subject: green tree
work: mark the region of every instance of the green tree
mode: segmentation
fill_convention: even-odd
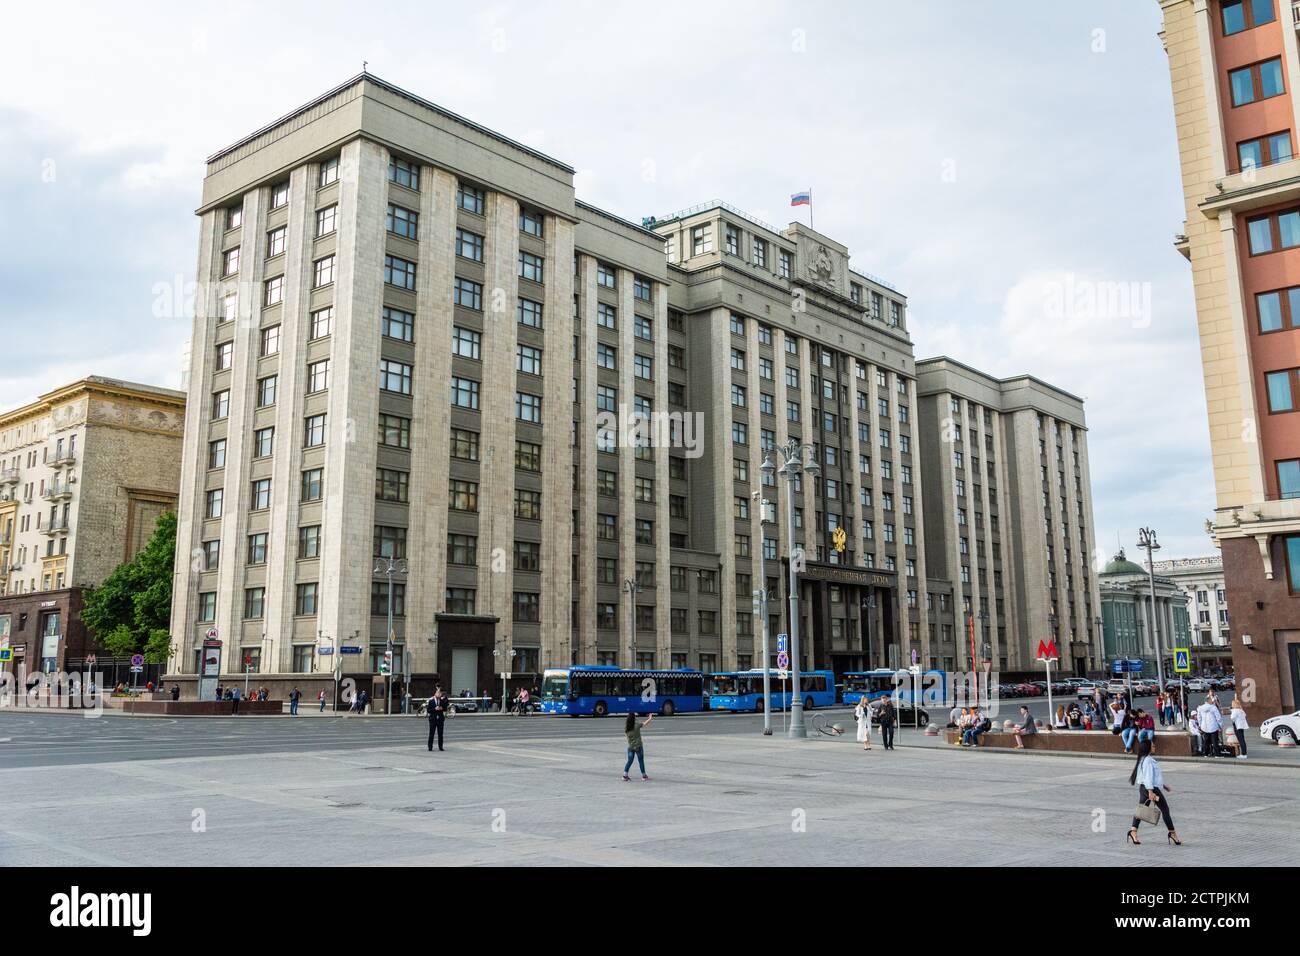
[[[165,663],[169,649],[169,629],[176,540],[177,519],[175,512],[167,511],[158,518],[152,538],[132,561],[121,564],[98,586],[87,593],[81,617],[100,644],[112,655],[119,657],[141,652],[150,663]]]

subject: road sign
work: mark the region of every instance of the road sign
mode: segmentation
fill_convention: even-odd
[[[132,666],[129,670],[133,673],[140,673],[144,670],[142,666]]]
[[[218,629],[214,626],[206,630],[205,637],[209,640],[216,640],[218,637]]]
[[[787,680],[787,672],[784,668],[778,671],[778,679],[783,682]]]
[[[1112,673],[1116,674],[1133,673],[1142,673],[1144,666],[1144,662],[1140,659],[1124,659],[1120,658],[1112,662]]]
[[[1188,648],[1174,648],[1174,671],[1177,673],[1190,673],[1190,652]]]
[[[318,648],[318,654],[323,656],[332,655],[334,652],[334,648],[330,646]]]
[[[911,651],[911,662],[913,666],[918,665],[919,661],[919,651],[914,648]]]
[[[785,671],[789,665],[789,658],[787,652],[781,651],[777,657],[777,665],[780,670]]]
[[[777,649],[778,653],[784,653],[787,649],[788,636],[785,632],[777,634]]]
[[[0,648],[0,662],[10,662],[12,659],[12,648],[8,647]]]
[[[345,646],[340,647],[340,652],[343,654],[362,654],[362,646]]]
[[[132,668],[136,668],[141,667],[144,663],[144,659],[142,655],[137,653],[131,656],[131,664]]]

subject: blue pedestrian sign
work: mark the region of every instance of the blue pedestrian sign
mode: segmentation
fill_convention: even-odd
[[[786,633],[782,632],[777,635],[777,649],[778,653],[786,653],[788,636]]]
[[[1190,650],[1187,648],[1174,648],[1174,669],[1176,673],[1190,673]]]

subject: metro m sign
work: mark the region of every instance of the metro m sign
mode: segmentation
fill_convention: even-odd
[[[1046,642],[1040,640],[1038,645],[1037,656],[1038,661],[1052,660],[1054,661],[1060,658],[1054,640]]]

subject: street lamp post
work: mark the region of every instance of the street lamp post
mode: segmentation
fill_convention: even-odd
[[[507,672],[506,668],[509,668],[516,653],[512,648],[504,648],[502,649],[494,649],[493,654],[494,658],[499,658],[500,662],[505,665],[500,671],[502,683],[502,695],[499,713],[506,714],[507,684]]]
[[[1158,683],[1161,693],[1165,691],[1163,671],[1163,657],[1154,584],[1153,552],[1160,549],[1155,529],[1144,527],[1139,529],[1138,547],[1146,550],[1150,592],[1151,609],[1150,609],[1152,633],[1155,644]]]
[[[637,650],[636,604],[636,595],[643,590],[636,577],[625,578],[622,584],[622,590],[629,594],[629,620],[630,634],[631,668],[635,670],[639,665]]]
[[[1104,660],[1105,656],[1103,624],[1103,619],[1100,615],[1094,616],[1095,632],[1095,642],[1092,646],[1094,652],[1098,647],[1102,648],[1100,654],[1095,655],[1095,659],[1100,660]]]
[[[761,467],[763,474],[769,476],[778,474],[786,479],[788,545],[789,549],[789,582],[792,696],[791,701],[791,718],[788,734],[790,738],[806,739],[800,672],[799,579],[802,551],[795,546],[795,524],[794,483],[800,473],[805,472],[815,479],[820,472],[813,446],[792,439],[785,445],[776,445],[768,453]],[[779,467],[774,463],[774,457],[779,457],[782,463]],[[806,452],[807,464],[803,461]]]
[[[754,614],[760,616],[763,684],[763,735],[772,735],[770,712],[771,694],[770,675],[769,627],[767,608],[770,593],[765,589],[758,589],[753,592]]]
[[[398,575],[405,576],[408,572],[407,563],[404,559],[380,556],[376,558],[373,569],[374,574],[386,576],[387,582],[387,627],[386,660],[387,669],[386,680],[386,716],[392,716],[392,706],[393,658],[395,638],[393,621],[394,615],[394,585],[393,578]]]

